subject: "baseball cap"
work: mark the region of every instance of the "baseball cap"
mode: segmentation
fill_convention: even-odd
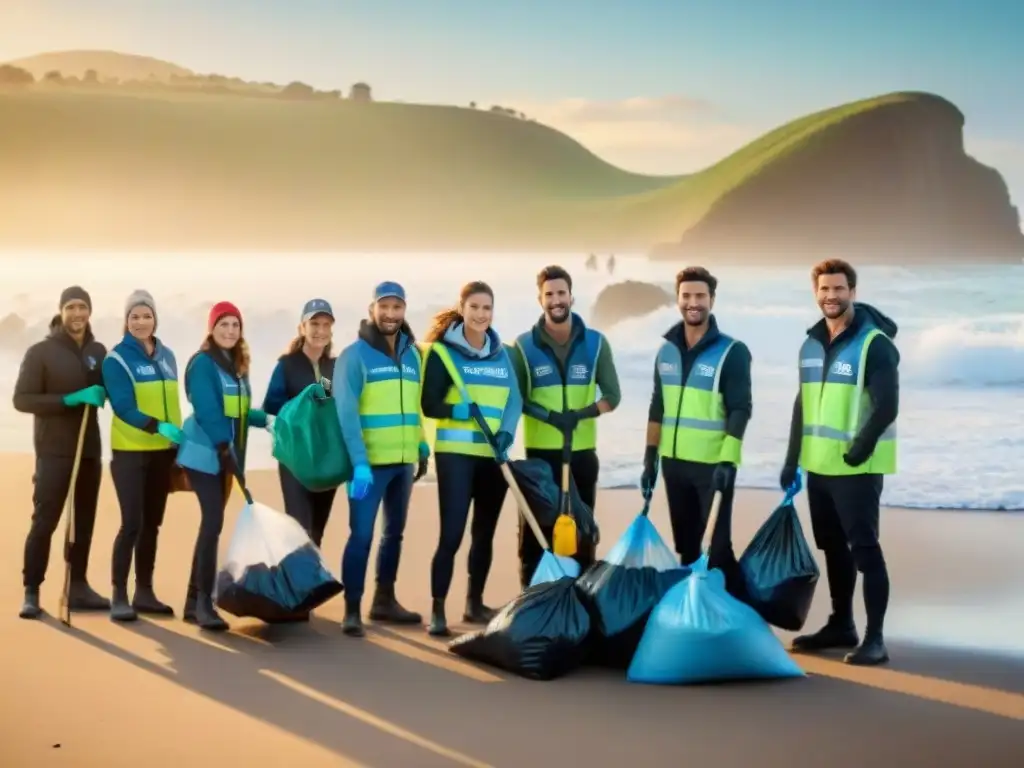
[[[301,322],[305,322],[317,315],[323,314],[328,316],[333,320],[335,319],[332,308],[329,302],[323,299],[316,298],[307,301],[302,310]]]
[[[374,291],[374,301],[378,302],[386,298],[396,298],[404,302],[406,301],[406,297],[404,289],[399,283],[391,281],[386,281],[377,285]]]

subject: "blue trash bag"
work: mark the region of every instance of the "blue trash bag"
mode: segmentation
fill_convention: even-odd
[[[576,560],[570,557],[556,555],[549,550],[545,550],[535,570],[530,582],[530,587],[567,577],[572,578],[578,577],[580,573],[580,565]]]
[[[258,503],[246,503],[238,518],[223,565],[217,576],[215,586],[215,602],[220,609],[239,617],[253,617],[269,623],[293,621],[305,618],[310,611],[342,592],[343,586],[328,570],[318,549],[298,522],[284,514]]]
[[[805,625],[820,574],[818,566],[805,537],[793,500],[800,489],[800,475],[787,492],[782,503],[765,522],[750,542],[739,561],[745,584],[746,600],[768,623],[785,630],[798,631]]]
[[[690,569],[680,565],[674,553],[669,549],[648,517],[646,505],[644,511],[637,516],[604,559],[593,565],[577,580],[576,587],[591,617],[592,629],[587,650],[587,663],[624,670],[629,667],[644,631],[651,612],[668,590],[690,574]]]
[[[565,675],[579,665],[583,654],[583,646],[590,631],[590,618],[576,593],[574,578],[567,577],[528,588],[508,604],[481,630],[458,637],[449,643],[448,648],[451,652],[466,659],[487,664],[530,679],[546,681]]]
[[[645,631],[627,673],[629,682],[656,684],[691,684],[731,680],[804,677],[804,673],[786,651],[771,629],[755,610],[733,598],[726,590],[724,576],[719,569],[707,570],[707,559],[703,555],[692,567],[693,573],[668,591],[652,612]]]

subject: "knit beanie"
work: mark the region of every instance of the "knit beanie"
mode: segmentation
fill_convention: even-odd
[[[153,297],[148,291],[141,289],[136,289],[128,297],[125,304],[125,317],[127,317],[135,307],[144,306],[149,308],[152,312],[155,320],[157,314]]]
[[[91,312],[92,306],[91,298],[88,292],[80,286],[75,285],[64,289],[60,296],[59,310],[63,310],[66,305],[72,301],[79,300],[83,301],[88,307]]]
[[[240,327],[242,324],[242,316],[240,310],[232,303],[228,301],[223,301],[215,303],[210,311],[208,319],[208,332],[211,332],[220,319],[226,316],[231,316],[236,317],[239,321]]]

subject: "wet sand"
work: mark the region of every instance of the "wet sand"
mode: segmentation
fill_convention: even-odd
[[[803,680],[681,688],[630,685],[618,673],[587,669],[544,684],[462,662],[419,629],[372,628],[361,641],[340,634],[341,598],[321,608],[309,624],[271,627],[231,617],[232,632],[210,635],[171,618],[116,625],[103,614],[76,614],[70,631],[55,620],[62,577],[61,528],[56,535],[42,601],[51,615],[39,622],[19,621],[21,552],[31,510],[32,457],[4,455],[1,476],[7,505],[0,529],[4,569],[0,579],[0,703],[0,764],[13,767],[217,766],[255,761],[265,765],[408,767],[461,766],[678,765],[834,767],[901,764],[975,768],[1024,765],[1024,656],[1022,621],[1024,614],[1024,517],[1001,514],[885,510],[882,538],[894,585],[888,628],[893,663],[886,669],[859,670],[831,658],[795,657],[810,675]],[[414,494],[397,591],[405,605],[425,613],[429,606],[429,565],[438,530],[435,488],[423,485]],[[157,564],[156,591],[180,612],[199,514],[193,496],[175,495],[167,512]],[[486,599],[496,606],[516,594],[515,515],[511,502],[505,508]],[[105,479],[89,573],[94,586],[108,593],[110,547],[119,521],[112,483]],[[606,551],[640,507],[635,491],[605,491],[597,508]],[[740,491],[733,524],[740,549],[778,500],[774,492]],[[346,504],[339,498],[323,549],[336,573],[347,534]],[[249,478],[255,498],[281,509],[276,473],[261,472]],[[465,543],[449,601],[449,618],[460,618],[465,587]],[[823,578],[809,624],[816,626],[828,613],[828,594]],[[659,496],[651,518],[668,535],[664,498]],[[234,496],[221,545],[226,547],[241,500]]]

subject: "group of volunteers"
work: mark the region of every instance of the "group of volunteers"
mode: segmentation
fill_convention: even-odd
[[[566,456],[582,501],[594,509],[599,472],[596,419],[618,407],[621,393],[610,344],[573,311],[572,276],[559,266],[548,266],[536,278],[542,317],[507,346],[494,329],[495,292],[483,281],[465,284],[454,307],[437,314],[420,341],[406,322],[406,292],[396,281],[378,284],[352,343],[333,356],[334,312],[326,299],[312,299],[302,309],[298,333],[272,371],[261,409],[251,403],[250,360],[241,311],[228,301],[210,309],[206,337],[184,367],[182,381],[193,414],[181,421],[178,359],[157,337],[157,306],[148,291],[135,290],[124,305],[124,338],[109,351],[91,334],[91,296],[78,285],[64,290],[48,337],[27,349],[14,389],[14,408],[34,415],[35,467],[32,523],[25,545],[23,618],[37,618],[50,547],[69,489],[74,495],[74,538],[68,552],[71,610],[109,610],[112,620],[131,621],[140,613],[174,615],[152,588],[158,536],[169,492],[193,491],[201,512],[182,617],[212,631],[228,628],[213,602],[219,540],[234,480],[243,480],[249,427],[269,429],[284,404],[318,381],[333,398],[353,472],[348,485],[349,535],[342,559],[345,635],[363,636],[363,594],[378,508],[384,516],[370,620],[418,625],[424,619],[398,602],[395,589],[412,487],[434,459],[441,529],[431,565],[429,634],[450,636],[445,607],[457,553],[469,525],[468,584],[463,622],[484,625],[497,613],[483,602],[498,520],[508,489],[498,461],[506,459],[522,419],[525,455],[547,461],[557,479]],[[824,629],[793,641],[803,651],[849,648],[848,663],[877,664],[889,660],[882,633],[890,586],[879,539],[879,504],[883,475],[894,473],[899,360],[894,322],[872,306],[856,302],[857,274],[847,262],[833,258],[812,268],[812,285],[824,319],[809,329],[797,362],[800,383],[780,485],[789,489],[801,467],[806,473],[813,533],[827,569],[833,611]],[[719,281],[702,267],[688,267],[676,276],[676,296],[682,320],[666,333],[656,359],[640,488],[649,498],[660,474],[664,480],[674,544],[683,564],[698,559],[714,492],[722,493],[722,509],[730,509],[743,438],[752,412],[751,354],[744,344],[720,331],[712,313]],[[109,401],[112,411],[110,469],[121,511],[121,525],[112,548],[110,600],[91,589],[86,576],[102,472],[97,412]],[[282,465],[278,468],[285,509],[320,547],[338,489],[309,491]],[[543,552],[520,518],[518,550],[522,585],[528,585]],[[867,626],[862,643],[853,620],[853,600],[858,570],[862,574]],[[576,556],[584,568],[597,558],[593,548],[581,547]],[[129,598],[128,580],[134,556],[135,586]],[[437,425],[432,435],[425,429],[425,418]]]

